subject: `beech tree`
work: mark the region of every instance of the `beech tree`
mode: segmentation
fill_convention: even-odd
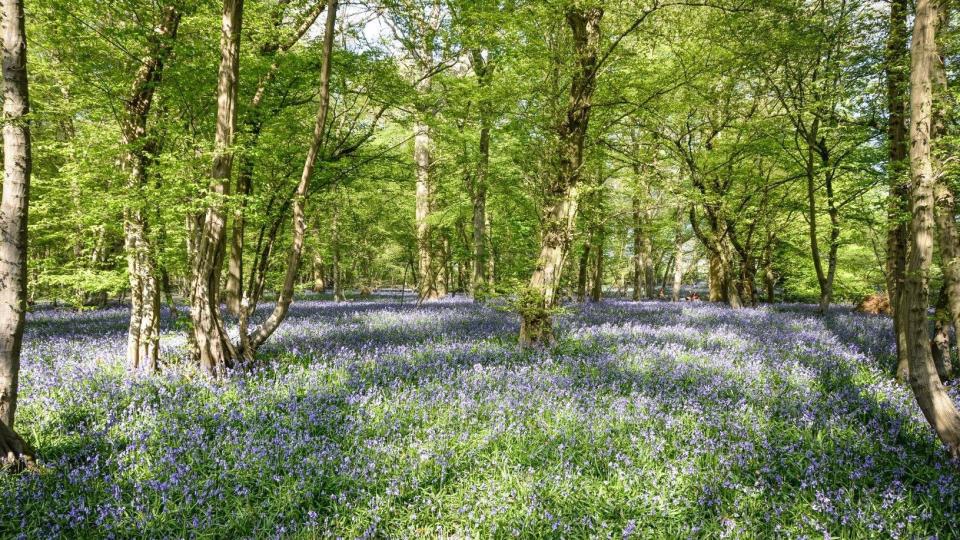
[[[21,0],[3,0],[1,30],[3,47],[3,142],[4,174],[2,196],[0,203],[0,229],[2,236],[0,243],[0,466],[17,469],[34,467],[34,450],[14,431],[17,400],[21,349],[27,303],[27,265],[28,245],[27,226],[32,165],[27,64],[27,46],[23,6]]]
[[[935,108],[934,95],[936,71],[940,62],[937,35],[943,8],[938,0],[919,0],[916,5],[911,52],[910,101],[910,165],[912,184],[910,201],[912,212],[909,237],[910,245],[903,291],[903,314],[909,351],[909,380],[921,410],[952,456],[960,459],[960,412],[941,382],[935,366],[931,350],[927,313],[930,295],[930,270],[933,258],[936,231],[934,190],[940,170],[932,150],[935,140]]]

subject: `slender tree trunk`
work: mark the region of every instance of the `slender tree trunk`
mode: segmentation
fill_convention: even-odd
[[[773,304],[775,300],[775,284],[776,280],[773,268],[773,238],[769,237],[764,249],[763,276],[766,293],[766,299],[767,303]]]
[[[269,84],[274,80],[279,69],[279,60],[275,58],[266,73],[260,80],[247,109],[244,125],[248,133],[247,152],[241,153],[236,185],[236,195],[238,202],[232,225],[227,277],[224,290],[225,302],[229,310],[235,315],[240,315],[244,296],[243,285],[243,256],[246,220],[247,197],[251,194],[253,185],[254,160],[250,151],[258,147],[263,124],[262,104]],[[326,4],[324,0],[317,0],[313,8],[303,16],[293,34],[284,42],[270,41],[261,46],[260,53],[263,57],[284,53],[294,46],[309,30],[322,12]],[[284,21],[279,15],[274,22],[274,30],[280,36]]]
[[[684,241],[683,230],[683,221],[684,211],[680,208],[677,213],[676,228],[674,239],[674,252],[675,252],[673,273],[672,296],[671,294],[672,301],[677,302],[680,300],[681,290],[684,271],[683,250]]]
[[[144,191],[148,182],[148,167],[153,158],[150,154],[151,146],[147,129],[148,120],[156,89],[161,82],[164,64],[172,49],[179,25],[180,13],[172,6],[168,6],[149,39],[150,50],[141,62],[131,87],[131,94],[125,101],[125,115],[122,128],[123,142],[126,148],[124,162],[128,170],[127,191],[134,202],[124,210],[124,227],[126,256],[131,295],[131,308],[128,329],[127,366],[131,372],[143,371],[149,373],[156,371],[158,365],[159,345],[159,315],[160,293],[154,243],[150,236],[147,214],[149,202]]]
[[[338,200],[335,204],[331,222],[331,238],[332,260],[332,272],[334,283],[334,302],[341,302],[345,300],[343,289],[343,279],[344,273],[341,267],[341,251],[339,229],[339,221],[340,205]]]
[[[605,233],[604,226],[600,225],[597,236],[597,241],[595,245],[595,253],[593,279],[593,285],[591,293],[591,302],[600,302],[603,296],[605,245]]]
[[[471,295],[476,298],[478,290],[486,285],[488,277],[486,273],[487,269],[486,230],[487,211],[486,206],[491,134],[489,107],[484,99],[481,103],[479,114],[480,118],[479,155],[476,174],[473,181],[473,214],[472,218],[473,226],[473,259],[471,281]],[[492,65],[484,59],[481,50],[472,50],[472,62],[481,92],[488,87],[492,69]]]
[[[230,191],[230,179],[233,162],[233,149],[239,76],[239,55],[243,0],[223,0],[221,44],[221,57],[217,89],[217,113],[214,155],[208,197],[210,201],[203,215],[196,240],[191,299],[191,318],[201,369],[211,377],[221,377],[237,357],[236,351],[228,337],[221,317],[219,286],[226,241],[226,200]]]
[[[578,275],[577,300],[583,303],[586,299],[587,284],[588,280],[589,259],[591,251],[591,244],[589,238],[584,244],[581,255],[579,260]]]
[[[932,143],[933,90],[932,71],[939,58],[936,40],[939,6],[935,0],[917,0],[911,52],[911,98],[910,153],[913,184],[911,198],[912,222],[910,228],[910,241],[909,258],[903,292],[903,305],[909,309],[904,313],[909,353],[909,380],[920,407],[928,421],[953,457],[960,457],[960,412],[940,381],[931,351],[927,313],[929,302],[929,277],[934,245],[934,189],[936,174],[931,147]]]
[[[245,359],[252,359],[254,352],[274,333],[286,316],[292,301],[306,234],[305,201],[323,139],[330,99],[329,86],[331,60],[338,0],[328,0],[320,80],[320,103],[310,147],[304,165],[300,181],[292,202],[293,215],[291,248],[288,256],[285,276],[280,294],[274,309],[269,317],[257,329],[248,340],[249,349],[243,352]]]
[[[0,466],[17,469],[34,467],[34,452],[15,432],[15,415],[17,403],[21,346],[27,305],[27,230],[30,183],[32,167],[25,24],[23,6],[20,0],[3,0],[1,25],[3,45],[3,149],[4,177],[0,202],[0,229],[4,233],[0,241]]]
[[[632,301],[638,301],[642,298],[641,290],[644,281],[645,271],[645,257],[643,251],[643,244],[642,211],[640,197],[634,196],[632,201],[633,223],[633,282]]]
[[[489,208],[485,208],[484,216],[486,239],[486,276],[488,288],[491,292],[495,291],[496,286],[495,275],[495,253],[493,247],[492,230],[490,220],[490,213]]]

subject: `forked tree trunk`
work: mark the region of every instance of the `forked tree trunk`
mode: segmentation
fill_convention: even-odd
[[[910,228],[910,249],[903,294],[903,305],[908,308],[904,313],[909,351],[909,380],[922,412],[953,457],[960,457],[960,412],[940,381],[931,352],[927,311],[929,303],[929,281],[934,245],[934,188],[937,173],[933,163],[932,146],[933,87],[932,71],[939,58],[936,40],[939,6],[937,0],[917,0],[911,52],[911,139],[910,154],[913,183],[911,196],[912,222]]]
[[[140,62],[140,66],[132,83],[130,96],[125,100],[125,115],[122,127],[123,144],[127,147],[123,162],[128,170],[127,190],[132,202],[124,211],[124,241],[131,294],[131,308],[128,328],[127,367],[129,371],[151,373],[157,371],[159,351],[159,322],[160,290],[154,243],[151,238],[147,212],[150,207],[145,191],[148,181],[148,168],[152,159],[147,124],[156,89],[161,82],[164,63],[172,49],[180,21],[180,13],[171,5],[164,9],[163,17],[149,38],[150,51]]]
[[[558,130],[559,147],[553,175],[547,187],[540,250],[535,269],[529,283],[529,302],[521,314],[520,345],[527,346],[553,342],[551,310],[556,306],[556,294],[565,255],[573,233],[577,208],[578,189],[583,161],[583,150],[589,122],[597,72],[600,43],[600,23],[603,16],[602,8],[569,7],[565,16],[572,32],[574,51],[577,65],[571,84],[567,110]]]
[[[235,211],[231,235],[227,277],[224,292],[226,306],[234,314],[239,316],[244,297],[243,282],[243,255],[245,236],[247,198],[252,191],[253,183],[254,161],[251,150],[258,146],[262,130],[264,113],[262,109],[262,105],[268,86],[274,79],[279,69],[279,60],[275,58],[265,75],[261,77],[247,110],[244,124],[248,133],[247,152],[241,154],[238,174],[236,195],[239,200]],[[295,31],[285,42],[271,41],[261,46],[260,52],[262,56],[278,55],[287,52],[306,34],[326,6],[324,0],[319,0],[311,10],[302,18]],[[278,15],[274,21],[274,30],[279,35],[283,25],[283,17]]]
[[[27,228],[29,193],[32,165],[27,68],[26,36],[23,6],[20,0],[3,0],[2,6],[3,78],[3,147],[4,177],[0,202],[0,229],[4,233],[0,242],[0,465],[16,469],[34,466],[34,451],[14,432],[19,378],[20,356],[27,303]]]
[[[292,301],[306,234],[305,201],[323,139],[329,107],[329,85],[331,60],[338,0],[328,0],[320,80],[320,102],[311,143],[304,165],[301,177],[292,201],[293,214],[291,247],[288,255],[285,275],[281,291],[273,311],[270,315],[245,342],[243,354],[245,359],[252,359],[255,352],[277,329],[286,316]]]
[[[202,371],[212,377],[222,377],[227,369],[237,358],[237,353],[228,337],[221,317],[219,287],[225,249],[226,231],[226,199],[229,195],[232,166],[239,77],[239,55],[243,0],[223,0],[221,39],[221,58],[218,77],[216,131],[211,179],[208,189],[210,202],[203,214],[197,233],[192,275],[191,309],[192,331],[194,335]]]

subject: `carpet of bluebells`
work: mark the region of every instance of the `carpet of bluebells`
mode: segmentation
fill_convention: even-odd
[[[523,351],[516,346],[517,320],[507,312],[457,299],[418,307],[385,296],[353,302],[300,301],[264,352],[263,366],[214,384],[183,360],[184,336],[167,320],[162,345],[166,364],[161,375],[132,379],[124,373],[125,313],[121,308],[78,313],[43,309],[30,315],[24,349],[19,430],[41,451],[42,473],[0,477],[0,537],[381,538],[595,537],[600,538],[846,537],[869,538],[958,537],[960,529],[960,475],[925,424],[908,390],[892,381],[890,321],[838,308],[824,319],[803,305],[735,311],[708,304],[612,301],[570,308],[558,319],[558,344],[546,351]]]

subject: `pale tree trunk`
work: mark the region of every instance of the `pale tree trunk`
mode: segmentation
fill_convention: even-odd
[[[909,352],[909,380],[922,412],[953,457],[960,457],[960,413],[939,379],[931,351],[927,312],[929,301],[929,277],[934,248],[934,200],[933,193],[937,173],[934,166],[931,145],[933,94],[932,70],[939,58],[936,40],[939,7],[937,1],[917,0],[911,52],[911,97],[910,154],[913,183],[911,197],[912,222],[910,228],[910,249],[903,294],[903,305],[908,308],[904,314]]]
[[[14,432],[19,376],[20,356],[27,300],[27,230],[29,191],[32,163],[29,110],[26,39],[23,6],[20,0],[2,0],[3,76],[3,147],[4,177],[0,202],[0,229],[3,233],[0,243],[0,467],[17,469],[34,467],[34,451]]]
[[[683,219],[684,211],[678,208],[676,228],[674,239],[674,249],[675,255],[673,273],[672,296],[672,301],[676,302],[680,300],[681,290],[684,271],[683,250],[684,241],[683,230]]]
[[[556,305],[556,294],[565,255],[573,233],[577,207],[578,189],[583,161],[583,149],[590,117],[593,93],[595,88],[600,46],[600,23],[603,16],[603,9],[572,7],[566,13],[567,22],[572,32],[574,49],[577,65],[571,84],[569,101],[566,113],[558,129],[559,146],[553,175],[547,187],[540,251],[534,271],[529,283],[529,302],[521,314],[520,344],[524,346],[549,343],[553,340],[551,311]]]
[[[133,203],[124,209],[124,241],[131,294],[131,308],[128,328],[127,367],[129,371],[151,373],[157,371],[159,351],[159,319],[160,291],[154,243],[151,239],[147,214],[150,204],[144,191],[148,182],[148,167],[153,158],[150,154],[151,144],[147,131],[147,124],[156,89],[161,82],[164,63],[170,52],[179,27],[180,14],[173,6],[164,8],[163,16],[149,38],[150,51],[140,62],[140,66],[132,83],[130,96],[125,100],[125,115],[122,126],[123,143],[126,148],[124,163],[128,170],[127,191]]]
[[[426,113],[418,111],[416,120],[414,124],[414,158],[416,170],[416,188],[415,211],[418,258],[418,267],[420,279],[420,286],[419,293],[421,301],[435,300],[440,297],[437,287],[437,278],[434,268],[435,263],[432,254],[432,228],[430,223],[431,209],[431,195],[430,174],[431,162],[430,147],[431,141],[430,128],[423,119]],[[418,92],[426,92],[429,88],[429,77],[418,86]]]
[[[907,256],[910,187],[908,174],[906,118],[907,68],[905,63],[907,51],[907,0],[890,0],[889,28],[885,62],[888,117],[887,133],[889,162],[888,166],[889,182],[886,282],[889,301],[893,309],[893,322],[897,352],[897,366],[896,373],[899,380],[907,381],[909,360],[902,313],[899,307],[905,276],[905,263]]]
[[[239,77],[239,60],[243,0],[224,0],[222,13],[221,58],[218,77],[216,131],[213,162],[208,197],[210,201],[203,215],[196,237],[191,298],[191,320],[201,369],[211,377],[221,377],[237,358],[237,353],[227,335],[220,313],[219,285],[226,240],[226,200],[230,191],[230,179],[233,162],[233,150]]]
[[[227,277],[224,289],[225,302],[229,310],[236,315],[240,315],[243,298],[243,257],[245,229],[246,222],[245,217],[247,198],[252,190],[253,181],[254,161],[251,150],[257,147],[263,126],[263,116],[262,105],[268,85],[274,80],[279,69],[279,56],[293,47],[310,29],[325,7],[324,1],[317,1],[314,7],[302,18],[293,34],[284,42],[271,41],[261,46],[260,54],[264,56],[274,55],[274,59],[266,73],[261,77],[247,110],[244,125],[248,133],[247,152],[241,153],[237,181],[236,195],[239,201],[235,211],[231,235]],[[274,22],[274,30],[279,34],[283,24],[283,18],[278,16]]]
[[[306,234],[305,201],[323,139],[330,99],[329,86],[332,53],[338,0],[328,0],[320,80],[320,102],[311,143],[292,203],[293,214],[292,231],[292,241],[281,291],[274,309],[270,315],[245,342],[247,346],[243,353],[245,359],[252,359],[255,351],[274,333],[286,316],[292,301]]]

